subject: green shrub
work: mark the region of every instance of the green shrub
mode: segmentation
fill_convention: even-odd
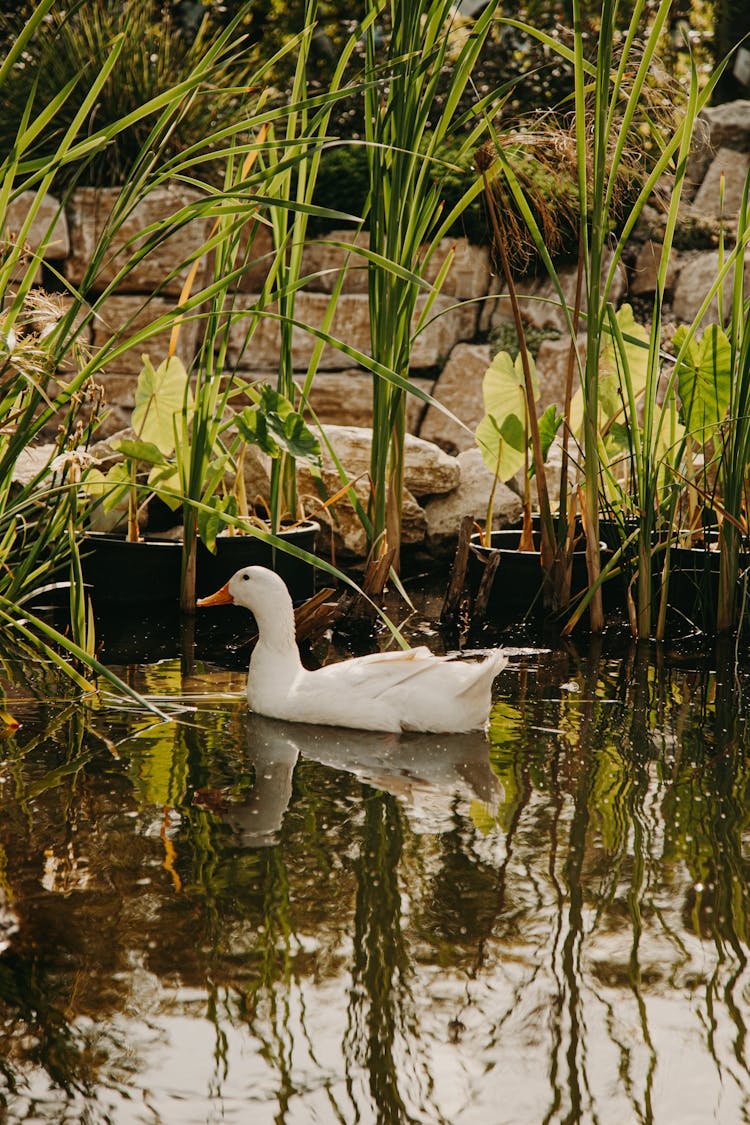
[[[194,37],[177,30],[168,8],[157,8],[148,0],[132,0],[120,5],[101,0],[85,0],[69,10],[55,6],[0,89],[0,151],[11,152],[26,107],[32,104],[35,115],[52,103],[70,82],[75,87],[34,143],[33,156],[44,159],[53,157],[61,137],[75,118],[93,81],[107,61],[116,37],[124,32],[123,47],[115,69],[100,95],[90,119],[90,131],[103,129],[156,96],[177,86],[193,69],[217,34],[206,22]],[[244,109],[238,89],[248,79],[251,64],[246,44],[236,40],[224,50],[200,91],[186,98],[177,126],[160,146],[159,156],[162,161],[207,137],[223,123],[233,122]],[[57,187],[72,178],[94,186],[121,186],[137,155],[147,146],[153,119],[142,119],[117,134],[109,145],[86,164],[61,169],[56,178]],[[17,36],[23,12],[0,13],[0,33],[8,42]]]

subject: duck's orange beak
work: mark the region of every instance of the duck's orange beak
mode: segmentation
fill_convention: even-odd
[[[199,598],[196,603],[198,607],[209,607],[226,604],[234,604],[233,598],[228,589],[229,584],[227,583],[213,594],[204,598]]]

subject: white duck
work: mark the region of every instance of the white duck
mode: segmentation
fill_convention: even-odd
[[[436,656],[424,647],[357,657],[314,670],[304,669],[296,642],[292,600],[282,579],[274,572],[258,565],[239,570],[216,594],[197,600],[200,607],[235,604],[248,608],[255,616],[259,637],[251,657],[247,686],[248,705],[255,713],[284,720],[386,731],[462,732],[483,727],[489,716],[492,682],[507,661],[501,650],[494,650],[479,660],[461,660]]]

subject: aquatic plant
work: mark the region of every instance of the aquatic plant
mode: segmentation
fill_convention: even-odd
[[[409,391],[409,361],[413,339],[429,321],[450,260],[444,262],[433,288],[424,282],[425,269],[446,229],[482,188],[475,182],[446,219],[442,215],[441,184],[447,169],[442,160],[450,138],[460,137],[460,154],[472,151],[484,127],[480,101],[473,124],[457,111],[467,84],[498,4],[491,0],[465,37],[459,30],[452,0],[369,0],[368,12],[388,17],[388,43],[385,55],[381,53],[374,21],[366,33],[365,117],[370,189],[367,217],[370,234],[368,273],[372,359],[385,370],[373,381],[373,437],[371,459],[370,548],[377,554],[400,550],[406,396]],[[432,117],[441,73],[449,59],[451,64],[450,88],[436,120]]]
[[[664,462],[663,433],[665,418],[656,400],[660,376],[661,316],[666,276],[689,149],[697,115],[709,99],[717,74],[700,90],[695,68],[684,105],[652,78],[672,0],[662,0],[648,20],[646,2],[636,2],[621,42],[616,31],[617,2],[604,0],[594,60],[588,60],[579,2],[573,3],[574,39],[572,50],[529,25],[510,20],[573,66],[574,152],[578,186],[577,199],[580,240],[579,269],[580,302],[571,310],[545,243],[544,234],[524,187],[502,145],[496,145],[500,169],[557,291],[571,336],[571,355],[581,376],[583,403],[580,449],[576,453],[582,480],[590,591],[585,601],[594,632],[603,629],[599,519],[602,474],[607,475],[608,458],[602,452],[599,372],[602,347],[609,340],[618,352],[616,359],[625,407],[622,421],[628,428],[632,455],[633,509],[639,520],[637,592],[633,626],[639,636],[650,636],[652,624],[652,540],[658,485]],[[670,169],[675,178],[668,211],[651,322],[643,393],[634,393],[623,336],[618,330],[610,296],[624,248],[660,177]],[[648,131],[651,151],[648,163],[633,164],[643,147],[643,131]],[[586,328],[585,354],[579,356],[576,340],[579,315]],[[569,426],[563,428],[564,451],[572,437]],[[623,179],[631,185],[623,212]],[[616,213],[618,234],[612,237]]]

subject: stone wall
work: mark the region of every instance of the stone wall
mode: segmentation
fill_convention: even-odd
[[[409,412],[409,430],[452,456],[457,466],[451,487],[424,491],[409,518],[416,539],[426,536],[436,548],[451,534],[462,514],[482,516],[490,479],[475,451],[472,432],[482,413],[481,380],[499,340],[512,322],[509,306],[492,274],[487,250],[460,240],[442,243],[431,262],[427,278],[434,278],[448,253],[455,255],[426,327],[415,339],[410,378],[460,420],[460,426],[437,407],[412,399]],[[681,209],[667,284],[665,322],[691,322],[718,272],[720,218],[731,247],[750,159],[750,100],[706,110],[688,171],[689,186]],[[124,223],[88,291],[101,294],[110,288],[127,259],[148,241],[151,225],[164,214],[183,216],[173,236],[154,247],[101,303],[89,341],[95,349],[115,331],[122,341],[175,306],[187,273],[184,265],[208,237],[209,221],[191,217],[190,209],[197,196],[184,188],[164,188],[152,193]],[[353,350],[369,352],[369,319],[365,262],[349,249],[355,236],[344,230],[308,244],[302,271],[311,280],[296,298],[295,318],[319,329],[328,310],[331,292],[343,269],[346,274],[329,331]],[[40,278],[49,285],[57,270],[75,286],[86,284],[96,240],[117,201],[117,192],[79,189],[62,212],[52,199],[36,227],[43,231],[57,213],[57,225],[40,264]],[[311,404],[325,425],[342,428],[350,447],[352,426],[361,433],[371,420],[372,378],[344,352],[326,345],[314,380]],[[549,280],[533,279],[521,286],[523,315],[538,341],[536,360],[544,406],[562,399],[568,352],[564,320]],[[647,322],[654,289],[670,183],[666,180],[638,225],[615,283],[614,300],[633,304],[638,318]],[[157,363],[167,352],[169,331],[107,364],[101,378],[111,410],[102,432],[110,433],[127,424],[143,350]],[[278,354],[278,320],[263,315],[246,346],[247,319],[239,317],[232,331],[227,359],[247,378],[274,381]],[[237,309],[253,313],[272,252],[269,237],[261,228],[253,244],[253,261],[238,284]],[[295,362],[303,378],[316,339],[301,328],[294,331]],[[177,351],[189,362],[197,348],[200,318],[184,321]],[[501,522],[517,516],[518,498],[501,488],[496,511]],[[8,227],[20,229],[25,213],[23,195],[13,204]],[[576,278],[574,267],[561,270],[562,284],[572,304]],[[201,258],[194,288],[206,282],[211,264]],[[719,199],[723,179],[723,217]],[[34,247],[34,231],[27,240]]]

